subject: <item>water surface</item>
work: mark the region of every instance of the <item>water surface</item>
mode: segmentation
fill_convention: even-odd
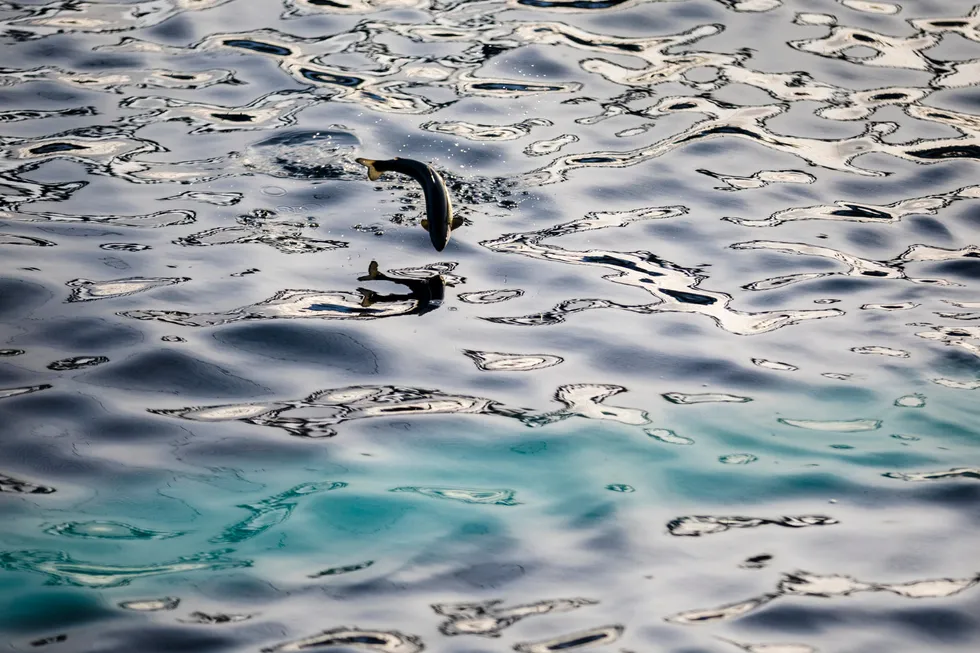
[[[145,2],[27,2],[0,7],[0,461],[0,634],[12,650],[93,651],[567,651],[759,653],[969,651],[980,645],[978,393],[980,389],[980,12],[967,2],[737,1],[156,0]],[[439,253],[419,225],[425,206],[417,184],[393,174],[371,183],[355,157],[429,161],[445,178],[462,226]],[[388,280],[365,279],[374,260]]]

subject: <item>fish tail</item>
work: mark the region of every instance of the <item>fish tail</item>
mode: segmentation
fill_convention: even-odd
[[[372,260],[369,266],[368,273],[367,275],[358,278],[359,281],[377,280],[380,278],[379,267],[377,261]]]
[[[381,176],[382,172],[375,167],[376,160],[374,160],[363,158],[356,158],[354,161],[367,167],[368,171],[368,178],[372,181],[376,181]]]

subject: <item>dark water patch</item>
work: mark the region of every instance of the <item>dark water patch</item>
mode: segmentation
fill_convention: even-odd
[[[416,509],[394,499],[379,499],[338,494],[321,499],[312,499],[307,503],[320,527],[332,531],[340,531],[356,535],[365,535],[378,534],[388,530]],[[395,493],[393,497],[401,496]]]
[[[900,630],[921,640],[939,643],[965,643],[974,640],[980,629],[975,620],[963,612],[950,608],[917,606],[913,608],[899,608],[888,610],[854,607],[828,607],[809,605],[774,605],[740,619],[740,623],[746,627],[800,634],[817,634],[847,625],[864,628],[871,624]]]
[[[0,321],[10,321],[24,318],[52,298],[53,294],[42,285],[18,279],[6,278],[0,278]]]
[[[764,503],[777,494],[785,500],[794,497],[824,498],[830,496],[852,500],[856,497],[870,498],[868,488],[848,480],[829,471],[815,471],[813,472],[789,474],[767,478],[740,476],[738,481],[740,500],[752,504]],[[732,473],[712,472],[705,470],[670,470],[665,471],[665,477],[674,490],[695,501],[724,502],[731,498],[722,479]]]
[[[23,368],[12,364],[0,364],[0,388],[23,387],[36,378],[34,374]]]
[[[284,592],[278,589],[274,585],[251,576],[240,574],[229,574],[199,583],[198,588],[202,596],[207,597],[219,602],[234,596],[236,604],[243,603],[258,605],[267,605],[284,597]]]
[[[98,71],[118,69],[139,69],[145,67],[145,62],[138,58],[125,56],[117,54],[113,56],[90,56],[86,58],[81,58],[73,62],[73,69],[80,70],[91,70]]]
[[[577,514],[573,515],[569,521],[569,526],[578,529],[590,529],[599,527],[612,521],[615,517],[617,513],[617,505],[612,502],[604,502],[589,507],[583,511],[581,505],[577,510]]]
[[[515,563],[501,563],[495,562],[478,564],[454,573],[455,577],[470,586],[482,589],[499,589],[522,578],[527,571],[523,565]]]
[[[850,608],[831,608],[804,606],[789,606],[784,604],[766,607],[759,611],[742,618],[739,623],[745,627],[763,630],[770,632],[785,632],[799,634],[816,634],[844,625],[855,620],[858,615],[870,618],[868,611]]]
[[[318,445],[311,446],[306,440],[297,439],[269,442],[259,439],[250,439],[242,437],[225,437],[215,441],[192,441],[180,447],[180,458],[189,462],[211,467],[228,466],[245,469],[261,469],[270,464],[293,465],[303,465],[315,462],[318,470],[325,474],[340,474],[348,471],[346,466],[323,458],[328,454]]]
[[[221,398],[257,396],[266,393],[268,389],[214,364],[182,352],[167,349],[139,353],[104,369],[83,375],[82,379],[88,383],[130,391],[161,392],[179,395]]]
[[[816,399],[827,402],[828,406],[839,404],[844,405],[848,404],[855,405],[871,405],[878,396],[878,391],[874,388],[869,388],[849,383],[847,386],[838,386],[830,385],[811,387],[808,392]]]
[[[906,222],[910,230],[916,233],[934,240],[949,242],[953,240],[953,235],[945,225],[936,218],[921,216],[907,218]]]
[[[63,421],[70,422],[81,417],[88,419],[104,413],[104,409],[99,402],[91,397],[74,392],[65,391],[59,388],[8,399],[4,399],[3,408],[9,420],[6,425],[13,426],[15,419],[24,419],[23,427],[38,426],[37,415],[45,415],[45,424]]]
[[[54,318],[32,324],[29,332],[14,339],[17,344],[53,347],[64,350],[99,351],[135,345],[143,340],[143,336],[137,329],[102,318],[89,317],[77,318]]]
[[[599,369],[629,374],[648,374],[654,370],[670,370],[672,378],[711,383],[712,387],[724,386],[734,388],[760,390],[781,388],[789,390],[798,386],[793,381],[751,368],[741,366],[734,361],[700,356],[693,351],[687,355],[649,349],[621,347],[611,343],[594,343],[586,350],[592,352],[590,358],[592,365]]]
[[[954,375],[966,375],[970,378],[975,377],[977,372],[977,357],[969,352],[956,347],[942,347],[937,343],[932,343],[927,351],[931,357],[929,368],[945,374]]]
[[[188,431],[163,420],[117,415],[91,417],[85,421],[80,433],[85,440],[97,441],[128,442],[165,441],[178,442],[189,437]]]
[[[980,501],[980,484],[972,484],[958,483],[954,481],[929,483],[923,486],[913,486],[904,488],[903,494],[908,498],[918,501],[935,505],[959,513],[960,518],[974,524],[980,524],[980,516],[974,508]]]
[[[872,269],[869,274],[861,278],[849,277],[835,277],[818,279],[805,282],[807,291],[812,294],[818,295],[822,294],[831,297],[845,296],[862,292],[874,287],[875,283],[895,283],[891,281],[874,281],[880,278],[885,274]]]
[[[35,590],[22,592],[15,601],[8,602],[0,613],[0,631],[27,638],[33,634],[37,639],[76,626],[101,623],[103,628],[107,621],[117,618],[118,614],[97,595],[79,591],[46,588],[43,592]]]
[[[183,44],[192,40],[196,32],[193,26],[192,20],[185,16],[176,16],[146,30],[145,33],[154,40],[160,40],[172,42],[178,44]]]
[[[957,219],[965,223],[971,228],[980,230],[980,206],[970,206],[955,215]]]
[[[137,649],[146,653],[171,653],[175,651],[193,651],[203,653],[226,651],[236,649],[244,644],[234,633],[211,629],[203,629],[199,627],[149,625],[142,624],[128,628],[110,629],[103,629],[99,635],[86,644],[92,648],[85,649],[91,653],[113,653],[124,650]]]
[[[290,324],[251,324],[224,329],[215,333],[214,338],[219,342],[262,357],[306,364],[329,369],[337,368],[358,374],[373,374],[384,373],[390,366],[377,353],[379,346],[365,334],[336,328],[312,327]]]
[[[919,272],[925,276],[932,277],[957,279],[968,283],[980,281],[980,254],[975,258],[966,258],[961,260],[951,261],[926,265],[919,269]]]
[[[891,245],[891,234],[882,232],[880,229],[860,228],[852,228],[847,231],[846,236],[846,241],[864,248],[884,248]]]
[[[548,51],[537,48],[522,48],[497,59],[496,64],[527,71],[530,77],[556,79],[571,78],[575,76],[575,69],[559,59],[549,55]]]

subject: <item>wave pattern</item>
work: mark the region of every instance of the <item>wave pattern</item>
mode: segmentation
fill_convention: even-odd
[[[801,653],[836,650],[963,651],[980,639],[977,621],[977,393],[980,389],[980,185],[980,7],[971,3],[767,0],[51,0],[0,3],[0,257],[0,633],[17,650],[362,651],[484,650],[487,642],[519,652],[684,650]],[[355,159],[397,157],[429,162],[444,179],[460,226],[438,258],[421,226],[425,200],[416,184],[394,173],[371,182]]]

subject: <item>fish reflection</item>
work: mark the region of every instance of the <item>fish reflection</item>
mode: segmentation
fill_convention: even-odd
[[[502,607],[500,599],[477,602],[451,603],[435,604],[431,606],[436,613],[449,618],[438,627],[442,634],[449,636],[469,634],[495,638],[500,636],[501,631],[530,616],[568,612],[581,607],[596,605],[598,601],[582,598],[537,601],[533,603]]]
[[[425,648],[419,637],[395,631],[362,630],[355,627],[350,628],[341,626],[306,638],[262,649],[263,653],[302,651],[310,649],[327,648],[347,648],[371,651],[378,653],[418,653]]]
[[[377,261],[372,261],[369,265],[368,274],[357,279],[361,281],[378,280],[387,281],[405,286],[410,290],[409,294],[393,294],[381,295],[370,289],[358,289],[362,296],[361,307],[368,308],[376,304],[382,305],[407,301],[415,301],[415,309],[412,313],[422,315],[441,306],[444,299],[445,288],[447,284],[444,276],[440,274],[433,274],[419,278],[410,276],[410,271],[402,271],[403,275],[393,276],[379,272]]]
[[[559,386],[553,398],[565,407],[557,410],[542,411],[506,405],[489,398],[450,394],[441,391],[401,386],[357,386],[320,390],[303,399],[261,403],[233,404],[166,409],[149,409],[151,413],[201,422],[240,421],[250,424],[280,428],[295,436],[316,438],[331,437],[337,434],[335,427],[347,421],[377,417],[444,414],[475,414],[492,415],[514,419],[529,427],[539,427],[576,417],[613,421],[629,425],[649,424],[648,414],[639,409],[610,406],[604,403],[606,399],[627,390],[621,386],[580,384]],[[295,409],[300,415],[289,415]]]
[[[893,584],[863,582],[845,575],[820,575],[802,571],[783,574],[775,592],[767,593],[744,601],[706,610],[693,610],[666,617],[667,622],[686,625],[729,620],[743,616],[783,596],[805,596],[829,598],[851,595],[860,592],[888,592],[910,599],[945,598],[956,595],[969,589],[980,583],[980,576],[963,579],[942,578]]]

